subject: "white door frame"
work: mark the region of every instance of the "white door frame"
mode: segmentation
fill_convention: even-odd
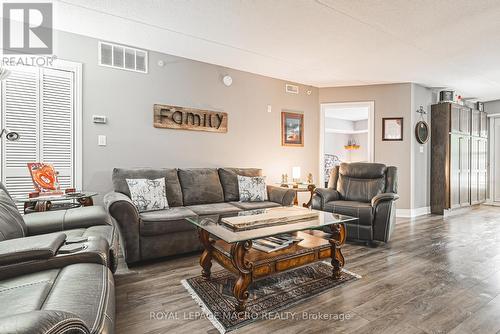
[[[320,104],[320,117],[319,160],[320,161],[319,168],[319,176],[320,186],[322,186],[324,181],[324,158],[325,124],[325,111],[326,107],[331,106],[348,106],[359,105],[363,104],[369,108],[368,117],[368,162],[374,162],[375,151],[374,144],[375,139],[374,134],[375,106],[375,101],[352,101],[350,102],[329,102]]]
[[[494,128],[495,124],[495,120],[500,121],[500,112],[495,114],[488,114],[487,116],[489,119],[489,137],[488,135],[489,143],[489,156],[488,154],[489,159],[488,164],[489,162],[489,187],[487,203],[490,204],[500,205],[500,202],[495,201],[496,194],[495,193],[495,182],[500,182],[500,180],[495,180],[495,168],[500,168],[500,166],[495,166],[495,158],[496,160],[495,154],[496,150],[495,145],[495,130]]]

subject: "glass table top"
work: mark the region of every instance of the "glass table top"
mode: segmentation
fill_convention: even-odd
[[[304,210],[314,213],[313,217],[302,220],[289,222],[276,225],[253,228],[254,229],[240,230],[236,231],[226,226],[221,220],[229,216],[212,215],[198,216],[186,218],[186,220],[200,228],[204,229],[210,234],[215,236],[223,240],[228,243],[233,243],[243,241],[263,238],[283,233],[287,233],[305,230],[320,229],[326,226],[357,220],[359,218],[304,208]],[[274,210],[280,210],[283,208],[269,208],[267,209],[262,209],[242,211],[236,213],[232,216],[245,216],[250,217],[253,215],[258,215],[271,212]]]
[[[36,197],[31,198],[27,195],[13,196],[14,201],[19,202],[26,202],[57,201],[65,201],[74,199],[78,199],[96,196],[99,194],[97,192],[93,192],[87,191],[89,192],[79,192],[66,194],[52,195],[43,195]]]

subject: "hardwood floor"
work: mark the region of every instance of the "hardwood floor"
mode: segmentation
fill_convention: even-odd
[[[294,319],[289,313],[283,313],[282,319],[270,319],[256,322],[233,332],[246,334],[281,333],[454,333],[500,333],[500,207],[481,206],[463,214],[444,219],[440,216],[428,216],[412,220],[398,219],[391,243],[377,248],[346,244],[344,248],[347,269],[363,276],[361,279],[325,293],[283,312],[296,312]],[[116,332],[120,334],[145,333],[151,334],[170,333],[218,333],[180,283],[182,279],[200,274],[199,253],[173,259],[133,267],[128,274],[115,276],[116,283],[117,315]],[[328,320],[317,320],[318,313],[332,315]],[[344,319],[334,319],[343,315]],[[221,268],[215,265],[212,270]]]

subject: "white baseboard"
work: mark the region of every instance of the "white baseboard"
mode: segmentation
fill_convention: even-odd
[[[396,211],[396,215],[397,217],[406,218],[413,218],[424,215],[429,214],[430,214],[430,207],[420,207],[422,208],[406,209],[397,209]]]

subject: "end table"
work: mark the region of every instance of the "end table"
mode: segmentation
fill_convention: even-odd
[[[295,191],[294,205],[298,205],[298,193],[301,192],[310,192],[310,197],[308,202],[307,203],[303,203],[302,206],[308,208],[311,206],[312,202],[312,198],[316,187],[315,184],[309,183],[297,183],[299,184],[292,183],[288,183],[286,184],[279,184],[277,185],[281,188],[290,189],[294,191]]]

